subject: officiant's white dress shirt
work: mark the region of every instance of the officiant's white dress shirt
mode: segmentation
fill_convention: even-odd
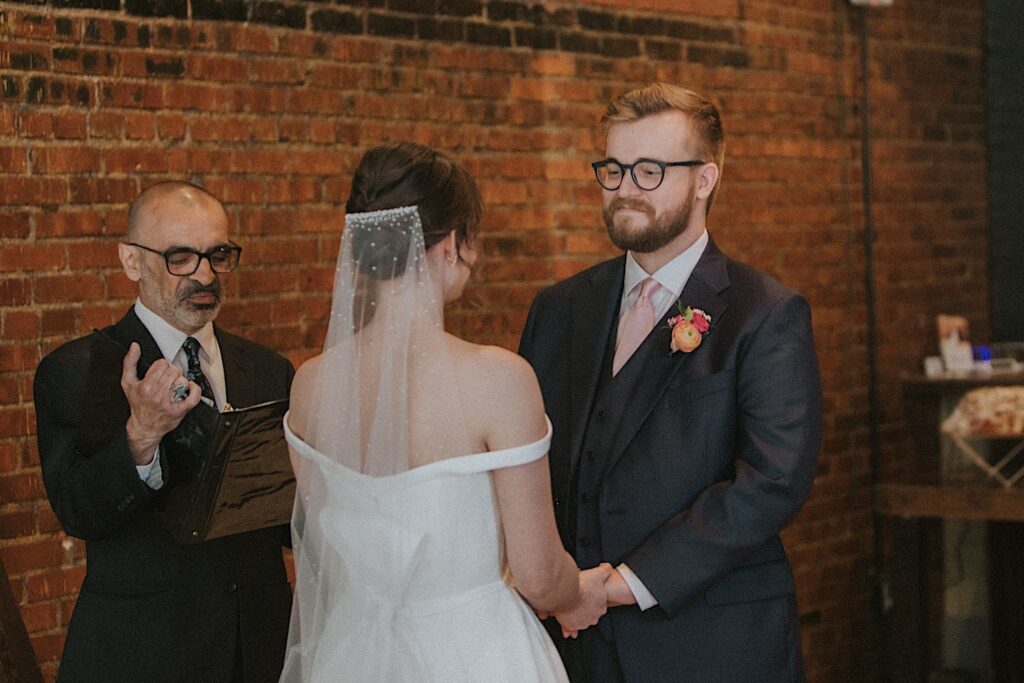
[[[224,374],[223,361],[212,323],[208,323],[194,334],[188,335],[174,327],[143,304],[138,298],[134,306],[135,313],[154,339],[164,358],[170,363],[178,365],[185,374],[188,370],[187,361],[182,345],[188,336],[194,337],[199,343],[201,347],[199,352],[200,366],[211,385],[216,403],[214,407],[221,408],[226,402],[226,384]],[[159,446],[149,464],[136,466],[140,478],[153,489],[160,489],[163,484],[162,473],[159,462]],[[207,398],[202,399],[209,403]]]
[[[684,287],[710,240],[706,229],[692,245],[653,274],[648,273],[637,263],[631,251],[626,253],[623,294],[620,306],[618,337],[621,337],[624,312],[629,310],[637,300],[640,289],[637,285],[650,276],[661,285],[651,297],[656,321],[660,321],[667,316],[671,308],[679,298]],[[626,564],[622,563],[616,568],[627,584],[636,599],[639,609],[645,610],[657,605],[657,600]]]

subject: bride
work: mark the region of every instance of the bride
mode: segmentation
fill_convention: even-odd
[[[295,376],[285,430],[299,487],[292,524],[297,587],[282,681],[566,681],[563,665],[534,611],[555,614],[568,635],[595,623],[605,610],[604,584],[610,565],[580,572],[559,540],[554,520],[546,455],[551,433],[531,366],[510,351],[471,344],[443,331],[443,305],[460,297],[477,258],[475,239],[481,210],[478,191],[469,173],[446,156],[420,145],[398,142],[368,150],[354,176],[336,275],[330,322],[323,353],[304,364]]]

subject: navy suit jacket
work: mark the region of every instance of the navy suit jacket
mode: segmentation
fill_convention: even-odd
[[[50,503],[66,533],[86,540],[87,571],[68,630],[58,679],[62,681],[230,681],[237,647],[241,654],[245,682],[277,681],[282,666],[292,596],[282,557],[282,545],[288,542],[288,527],[274,527],[191,545],[178,544],[159,524],[155,512],[162,494],[148,487],[138,476],[123,426],[105,441],[82,438],[91,428],[82,421],[87,389],[92,345],[88,336],[61,346],[43,359],[36,372],[34,388],[39,449],[43,477]],[[287,397],[294,371],[289,361],[267,348],[217,329],[216,334],[222,353],[228,402],[239,407]],[[133,340],[141,343],[140,373],[162,355],[153,338],[132,310],[116,324],[102,331],[126,349]],[[173,476],[174,464],[161,448],[165,482]],[[120,391],[116,397],[102,397],[114,406],[128,403]],[[120,373],[105,384],[116,386]]]
[[[808,305],[803,297],[768,276],[729,259],[710,241],[680,296],[679,303],[706,311],[713,321],[697,350],[672,353],[667,318],[678,313],[673,306],[614,379],[608,369],[624,278],[624,256],[602,263],[542,292],[533,303],[519,349],[536,370],[554,430],[550,462],[557,521],[565,545],[583,565],[626,562],[658,601],[658,606],[642,613],[635,605],[614,608],[601,620],[599,632],[615,651],[624,679],[641,681],[800,680],[803,674],[792,574],[779,534],[804,504],[814,479],[821,436],[821,389]],[[581,538],[586,519],[592,519],[594,538]],[[595,506],[592,517],[578,516],[583,504]],[[585,485],[579,477],[581,470],[591,473]]]

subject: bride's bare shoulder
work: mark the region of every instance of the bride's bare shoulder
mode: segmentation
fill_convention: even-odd
[[[321,360],[321,356],[317,355],[308,359],[300,365],[295,374],[292,384],[292,391],[293,397],[297,390],[307,390],[312,388],[313,381],[315,380]]]
[[[492,390],[496,386],[503,386],[509,388],[532,392],[537,386],[536,376],[528,362],[520,356],[506,349],[496,346],[472,344],[463,340],[464,348],[462,355],[465,362],[463,367]]]
[[[289,425],[297,435],[302,436],[309,412],[311,397],[315,384],[316,376],[319,370],[321,356],[317,355],[302,363],[296,372],[291,385],[289,411]]]
[[[508,448],[532,442],[542,437],[546,430],[542,396],[536,376],[531,366],[525,359],[505,349],[493,346],[476,346],[473,351],[474,361],[465,365],[471,375],[463,374],[464,384],[470,394],[479,398],[473,408],[485,426],[485,441],[489,450]]]

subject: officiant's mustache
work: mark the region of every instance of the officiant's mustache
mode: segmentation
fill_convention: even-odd
[[[185,302],[193,296],[201,294],[211,294],[214,298],[213,304],[206,304],[201,307],[215,306],[220,304],[222,296],[221,282],[215,278],[211,283],[206,285],[192,280],[185,280],[181,285],[179,289],[178,296],[179,302]]]

